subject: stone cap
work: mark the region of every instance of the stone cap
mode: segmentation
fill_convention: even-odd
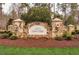
[[[71,27],[75,25],[70,24],[67,26]]]
[[[56,22],[54,21],[60,22],[64,21],[58,18],[56,18],[52,20],[52,21]]]
[[[28,27],[30,27],[34,25],[41,25],[47,27],[48,27],[48,23],[44,22],[30,22],[32,23],[28,23],[27,26]]]
[[[26,24],[28,25],[48,25],[48,23],[44,22],[32,22],[30,23]]]
[[[12,21],[16,22],[20,21],[22,22],[24,21],[20,19],[16,19]]]

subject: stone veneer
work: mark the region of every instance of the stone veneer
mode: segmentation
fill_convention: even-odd
[[[50,29],[47,23],[39,22],[34,22],[27,24],[27,36],[30,37],[50,37]],[[47,35],[29,35],[28,32],[29,34],[29,29],[33,26],[35,25],[39,25],[45,27],[47,30]]]
[[[70,24],[68,27],[64,26],[63,22],[64,21],[58,18],[54,18],[56,19],[52,19],[52,26],[52,30],[49,29],[51,29],[48,25],[47,23],[43,22],[35,22],[29,23],[26,25],[25,26],[25,22],[20,19],[17,19],[12,22],[12,23],[13,24],[8,26],[8,31],[12,31],[10,32],[15,33],[13,34],[20,38],[34,37],[42,37],[53,38],[57,36],[62,36],[64,33],[65,32],[69,31],[70,33],[74,31],[75,29],[74,25],[71,26]],[[36,25],[43,26],[47,31],[47,35],[29,35],[29,29],[33,26]]]

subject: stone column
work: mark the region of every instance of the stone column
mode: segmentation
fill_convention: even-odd
[[[75,26],[70,24],[69,26],[68,24],[68,31],[70,34],[75,31]]]

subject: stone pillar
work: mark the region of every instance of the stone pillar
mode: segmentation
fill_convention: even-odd
[[[59,37],[63,35],[64,26],[63,22],[64,21],[58,18],[56,18],[52,20],[52,38],[56,37],[57,35]]]
[[[13,25],[9,25],[8,30],[15,34],[18,38],[23,38],[25,34],[24,31],[24,27],[25,23],[20,19],[17,19],[13,21],[12,24]]]
[[[79,25],[76,25],[76,30],[79,30]]]
[[[68,24],[68,31],[70,34],[75,31],[75,26],[70,24],[69,26]]]

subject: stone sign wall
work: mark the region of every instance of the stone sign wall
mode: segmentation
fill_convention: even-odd
[[[49,36],[49,32],[48,34],[49,30],[48,25],[47,23],[39,22],[31,22],[33,23],[29,23],[27,26],[27,35],[30,36],[41,36],[39,37],[44,36]]]
[[[71,34],[75,29],[74,25],[70,25],[67,27],[68,26],[64,26],[63,22],[64,21],[58,18],[54,18],[56,19],[53,19],[51,23],[52,23],[52,27],[50,28],[52,28],[51,30],[47,23],[43,22],[35,22],[29,23],[26,25],[25,26],[25,21],[24,23],[21,19],[17,19],[12,22],[12,23],[13,24],[8,26],[8,31],[10,31],[16,35],[17,37],[21,38],[34,37],[42,37],[53,38],[58,36],[62,36],[66,31],[69,31]]]
[[[20,19],[17,19],[13,21],[11,26],[10,24],[8,27],[8,31],[10,31],[18,37],[21,38],[25,37],[26,32],[24,30],[25,23]]]
[[[47,35],[47,30],[44,26],[38,25],[33,25],[35,26],[31,26],[29,29],[29,33],[27,34],[32,35]]]
[[[63,35],[65,28],[63,22],[64,21],[58,18],[56,18],[52,20],[52,37],[61,36]]]

